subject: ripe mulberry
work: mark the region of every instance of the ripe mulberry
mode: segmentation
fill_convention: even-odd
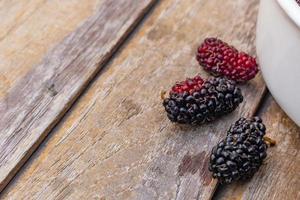
[[[247,54],[243,52],[239,52],[235,47],[231,46],[219,39],[215,38],[207,38],[203,42],[198,49],[196,58],[201,66],[207,71],[216,76],[224,76],[232,80],[239,82],[244,82],[249,80],[255,77],[258,72],[258,67],[256,59]]]
[[[227,133],[226,138],[220,141],[213,149],[211,153],[210,160],[209,170],[213,173],[213,177],[218,179],[220,183],[230,183],[233,181],[241,179],[246,179],[252,177],[262,164],[267,155],[267,150],[268,146],[265,140],[267,140],[266,137],[264,137],[266,129],[262,121],[259,117],[254,117],[249,119],[241,118],[233,124],[231,126]],[[268,142],[271,140],[268,137]],[[273,144],[274,141],[270,142]]]
[[[173,122],[181,123],[186,124],[200,124],[214,120],[216,118],[231,112],[234,111],[243,100],[243,95],[242,97],[241,91],[236,85],[234,81],[228,79],[223,77],[212,77],[207,80],[203,80],[200,76],[196,76],[174,85],[169,93],[169,97],[164,99],[163,104],[167,113],[168,118]]]

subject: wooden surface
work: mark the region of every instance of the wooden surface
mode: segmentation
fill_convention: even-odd
[[[169,89],[175,81],[191,77],[198,73],[205,77],[207,74],[201,70],[195,59],[195,53],[198,45],[206,36],[216,36],[255,56],[255,30],[258,0],[247,1],[217,0],[164,0],[154,4],[152,11],[146,16],[145,13],[154,1],[116,1],[89,0],[84,3],[74,0],[65,2],[32,0],[27,4],[17,1],[4,0],[0,2],[0,14],[4,20],[0,24],[0,56],[8,60],[0,61],[0,82],[0,111],[2,118],[0,122],[1,132],[5,137],[0,138],[0,151],[0,177],[4,177],[3,187],[48,133],[55,122],[59,122],[41,145],[1,194],[0,199],[98,199],[102,200],[117,199],[223,199],[285,199],[292,200],[300,198],[299,167],[299,128],[291,122],[270,96],[264,98],[266,91],[264,83],[260,75],[248,83],[241,86],[245,100],[235,112],[219,119],[212,123],[200,126],[183,126],[170,123],[165,114],[160,97],[160,91]],[[269,149],[269,155],[266,163],[256,175],[248,182],[238,182],[228,186],[218,186],[208,171],[208,159],[211,149],[225,134],[230,124],[241,116],[252,116],[258,111],[265,121],[270,136],[277,140],[277,146]],[[141,17],[143,20],[119,51],[113,52]],[[13,46],[16,52],[7,57],[5,51],[10,52],[10,43],[2,44],[8,36],[11,42],[17,40]],[[110,60],[88,86],[86,84],[104,64],[105,60]],[[82,94],[60,121],[58,120],[80,93]],[[25,23],[34,24],[32,28],[37,31],[34,35],[26,28]],[[59,13],[58,23],[48,21]],[[24,69],[14,68],[14,62],[21,66],[24,62]],[[39,45],[32,46],[36,41],[44,42],[41,49]],[[18,27],[24,28],[20,28],[28,34],[19,34]],[[11,140],[19,142],[15,143],[6,143]],[[48,17],[42,18],[43,11]],[[24,57],[20,55],[23,47]],[[3,12],[9,7],[10,12]],[[9,105],[4,110],[2,105]],[[23,124],[17,124],[23,120]]]
[[[219,187],[213,199],[218,200],[237,199],[253,199],[268,200],[272,199],[285,200],[295,200],[300,199],[300,128],[290,120],[274,101],[270,94],[265,102],[260,106],[262,107],[259,113],[265,122],[267,129],[267,135],[276,140],[278,145],[268,149],[268,156],[266,162],[254,177],[250,181],[244,182],[238,182],[231,185]]]
[[[200,42],[207,36],[218,36],[243,50],[254,53],[254,30],[257,11],[257,1],[225,1],[220,5],[218,0],[193,0],[181,1],[167,0],[159,3],[130,41],[97,78],[60,124],[51,134],[49,139],[38,151],[5,193],[3,197],[15,199],[19,197],[26,199],[138,199],[207,199],[211,197],[216,185],[207,169],[208,156],[211,148],[225,133],[225,129],[235,120],[241,116],[253,115],[266,88],[260,76],[246,85],[241,86],[246,99],[237,111],[208,125],[191,127],[187,126],[180,126],[170,123],[165,116],[159,95],[161,90],[166,90],[176,81],[200,72],[205,76],[195,60],[195,51]]]
[[[24,1],[16,0],[2,0],[0,3],[0,61],[0,98],[6,96],[10,89],[36,65],[40,62],[48,51],[60,42],[90,16],[94,14],[104,1],[102,0],[90,0],[82,4],[80,0],[71,0],[67,1],[55,0],[50,1],[38,0],[28,0]]]
[[[38,58],[29,60],[27,66],[23,71],[13,69],[22,66],[22,58],[19,64],[18,56],[31,57],[26,52],[28,44],[30,49],[35,42],[38,46],[42,46],[38,37],[43,37],[48,31],[38,31],[44,24],[46,30],[52,30],[52,23],[64,30],[64,24],[70,23],[65,30],[53,35],[56,38],[46,37],[45,43],[50,44],[66,33],[82,20],[87,14],[83,14],[73,20],[68,20],[68,17],[72,17],[76,12],[62,20],[61,25],[59,18],[67,17],[62,7],[68,7],[68,3],[53,2],[48,4],[44,2],[35,1],[29,6],[20,3],[5,1],[1,2],[2,15],[5,19],[2,25],[7,31],[1,32],[0,48],[6,45],[1,52],[4,58],[9,57],[0,63],[4,66],[0,68],[5,72],[1,76],[5,83],[1,90],[0,109],[1,120],[0,125],[0,192],[20,167],[28,158],[85,87],[121,43],[150,7],[154,1],[150,0],[122,0],[115,4],[113,0],[101,2],[97,9],[97,1],[91,1],[80,9],[84,11],[92,8],[96,9],[95,13],[85,21],[62,41],[46,53],[37,65],[30,67]],[[16,48],[10,41],[15,39],[13,33],[20,35]],[[75,1],[70,3],[71,9],[81,3]],[[44,53],[44,48],[37,52],[36,57]],[[15,82],[14,76],[21,76],[25,73],[23,77]],[[49,19],[42,15],[44,11],[54,13],[46,15]],[[15,14],[3,13],[6,8]],[[58,11],[51,11],[56,8],[62,12],[61,17]],[[12,62],[11,66],[6,67],[6,62]],[[6,74],[6,69],[13,72]],[[49,21],[43,23],[33,21]],[[10,25],[10,20],[16,24]],[[14,13],[13,9],[20,9]],[[25,37],[30,34],[34,35]]]

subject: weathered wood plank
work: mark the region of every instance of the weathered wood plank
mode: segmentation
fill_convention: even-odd
[[[284,112],[278,106],[270,95],[269,95],[266,101],[263,105],[259,115],[261,115],[267,127],[267,133],[269,136],[277,141],[277,145],[268,149],[268,157],[266,162],[255,176],[250,181],[238,182],[232,185],[222,186],[219,187],[213,199],[223,200],[228,199],[232,200],[237,199],[253,199],[268,200],[272,199],[277,200],[284,200],[282,199],[293,200],[300,199],[300,128],[290,120]]]
[[[47,52],[75,29],[90,16],[94,14],[104,1],[102,0],[89,0],[82,4],[82,1],[78,0],[65,1],[57,0],[48,1],[40,0],[29,0],[25,1],[15,0],[2,0],[0,3],[0,64],[0,98],[3,98],[18,81],[35,66],[40,62]]]
[[[164,113],[159,94],[161,90],[166,90],[176,81],[200,72],[203,76],[207,76],[200,68],[195,60],[195,52],[198,45],[206,36],[218,36],[232,43],[239,48],[254,54],[254,33],[258,1],[240,1],[224,0],[221,5],[219,0],[167,0],[161,2],[128,44],[91,86],[60,124],[53,132],[52,136],[32,158],[30,162],[20,175],[11,185],[5,193],[2,198],[61,199],[203,199],[209,199],[216,185],[207,169],[208,156],[211,148],[224,134],[229,125],[239,117],[253,114],[265,90],[263,82],[260,76],[241,87],[246,99],[237,111],[214,122],[203,126],[180,126],[170,123]]]
[[[58,121],[87,84],[99,70],[116,49],[154,2],[153,0],[134,0],[130,1],[124,0],[120,1],[116,4],[113,0],[103,2],[98,10],[96,14],[87,19],[78,29],[71,34],[46,55],[40,63],[30,71],[15,85],[9,91],[0,101],[0,113],[1,117],[0,126],[0,192],[15,174],[20,167],[28,158],[48,133],[53,126]]]

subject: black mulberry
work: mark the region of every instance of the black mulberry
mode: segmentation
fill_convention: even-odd
[[[241,179],[246,179],[252,177],[262,164],[267,155],[267,150],[268,146],[266,142],[267,138],[269,142],[276,144],[268,138],[264,137],[266,129],[262,121],[259,117],[254,117],[249,119],[241,118],[233,124],[231,126],[227,133],[226,138],[220,141],[213,149],[211,153],[210,160],[209,170],[213,173],[213,178],[217,178],[220,183],[230,183],[233,181]]]
[[[169,97],[164,99],[163,104],[167,113],[168,118],[173,122],[181,123],[186,124],[200,124],[214,120],[216,118],[231,112],[235,110],[239,104],[243,101],[243,97],[240,89],[236,86],[235,82],[226,78],[222,77],[213,77],[208,79],[204,81],[200,76],[195,76],[197,77],[186,79],[188,80],[175,84],[169,93]]]

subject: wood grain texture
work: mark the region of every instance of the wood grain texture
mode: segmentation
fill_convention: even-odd
[[[268,149],[268,156],[266,162],[250,181],[240,182],[231,185],[219,187],[213,199],[220,200],[256,199],[265,200],[293,200],[300,199],[300,128],[290,120],[275,102],[271,96],[269,95],[260,112],[260,113],[267,127],[267,135],[276,140],[278,145]]]
[[[19,168],[28,158],[48,133],[53,126],[61,117],[87,84],[99,70],[137,23],[150,7],[154,1],[150,0],[135,0],[129,1],[125,0],[119,1],[116,5],[113,0],[103,2],[96,13],[96,14],[87,19],[79,28],[67,37],[44,57],[40,64],[36,66],[23,77],[0,101],[0,113],[1,117],[0,126],[0,191],[14,175]]]
[[[41,0],[28,0],[24,1],[16,0],[2,0],[0,3],[0,64],[0,99],[4,97],[15,84],[27,73],[42,60],[46,53],[81,24],[84,21],[90,16],[94,14],[104,1],[105,0],[87,0],[83,5],[80,0],[70,0],[66,1],[56,0],[49,1]]]
[[[198,45],[206,36],[218,36],[243,50],[254,54],[254,34],[258,1],[240,1],[224,0],[221,5],[218,0],[167,0],[161,2],[139,30],[121,52],[102,73],[54,131],[49,139],[31,159],[27,166],[3,194],[3,199],[143,199],[209,199],[216,186],[207,170],[208,156],[213,145],[225,135],[225,131],[231,123],[241,116],[252,115],[266,89],[260,76],[242,86],[245,99],[237,111],[214,122],[203,126],[180,126],[170,123],[165,114],[159,94],[161,90],[167,90],[174,82],[196,74],[200,72],[204,76],[208,76],[201,69],[195,59],[195,53]]]

